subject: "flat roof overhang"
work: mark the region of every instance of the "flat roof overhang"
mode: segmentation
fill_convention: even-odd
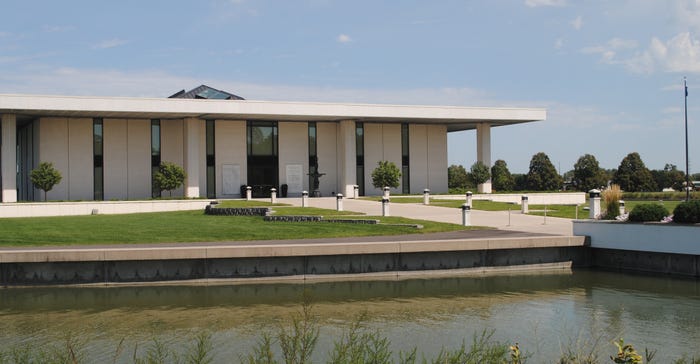
[[[115,118],[168,119],[197,118],[202,119],[258,120],[295,121],[331,121],[352,120],[360,122],[392,123],[407,122],[423,124],[446,124],[448,132],[475,129],[477,124],[486,123],[493,127],[545,120],[547,110],[539,108],[510,108],[366,104],[339,103],[294,102],[243,100],[218,100],[150,98],[60,96],[0,94],[0,114],[7,113],[16,114],[19,118],[30,119],[40,117],[92,117]]]

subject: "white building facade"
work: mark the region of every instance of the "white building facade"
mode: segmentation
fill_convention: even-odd
[[[402,170],[401,184],[392,193],[421,193],[426,187],[435,193],[447,193],[447,132],[476,129],[477,159],[491,166],[490,130],[494,127],[546,119],[546,110],[523,108],[475,108],[444,106],[424,106],[166,98],[74,97],[68,96],[0,95],[0,173],[3,202],[43,200],[43,194],[32,186],[28,174],[42,162],[51,162],[64,178],[47,194],[48,200],[112,200],[149,199],[160,195],[153,185],[153,175],[160,163],[166,161],[182,166],[188,174],[184,186],[173,192],[173,196],[216,198],[241,198],[241,186],[251,185],[256,196],[269,196],[269,188],[285,189],[289,196],[299,196],[301,191],[314,191],[312,172],[321,172],[318,189],[322,197],[339,193],[353,197],[355,186],[359,186],[360,195],[377,195],[382,192],[371,185],[371,172],[381,160],[391,161]],[[484,192],[490,192],[490,182],[479,187]]]

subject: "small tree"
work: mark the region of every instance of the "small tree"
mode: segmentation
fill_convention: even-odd
[[[44,201],[48,200],[47,199],[47,192],[51,190],[56,185],[61,181],[62,177],[59,171],[54,168],[51,162],[41,162],[39,166],[35,169],[31,171],[30,179],[34,186],[39,189],[44,191]]]
[[[490,168],[480,161],[476,161],[470,168],[470,176],[473,182],[477,185],[482,184],[488,181],[491,177]]]
[[[384,187],[388,187],[397,188],[399,184],[401,173],[399,169],[393,162],[387,161],[378,161],[378,167],[374,169],[371,175],[372,179],[372,183],[375,188],[381,189]]]
[[[153,176],[156,188],[160,191],[169,191],[170,198],[172,196],[172,190],[176,189],[184,183],[186,176],[184,169],[176,164],[164,161],[160,164],[158,172]]]

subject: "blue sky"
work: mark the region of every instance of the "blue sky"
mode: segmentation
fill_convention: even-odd
[[[616,168],[627,153],[638,151],[649,168],[662,169],[667,162],[684,168],[683,77],[688,76],[691,174],[700,172],[700,130],[696,121],[700,110],[700,39],[700,2],[681,0],[580,1],[566,0],[432,1],[267,1],[243,0],[179,1],[29,1],[3,2],[0,26],[0,93],[15,93],[162,97],[204,83],[251,99],[477,106],[545,107],[548,111],[548,121],[492,129],[492,160],[505,159],[512,172],[526,173],[531,156],[544,151],[562,173],[572,168],[578,157],[586,153],[596,155],[603,168]],[[470,166],[477,158],[474,131],[449,134],[449,163]]]

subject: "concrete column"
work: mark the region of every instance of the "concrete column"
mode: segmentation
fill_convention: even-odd
[[[1,154],[0,168],[2,191],[2,202],[17,202],[17,188],[16,184],[17,174],[17,165],[16,152],[17,148],[16,133],[16,114],[1,114],[1,139],[0,156]]]
[[[589,191],[589,219],[596,219],[600,217],[601,213],[601,190],[594,189]]]
[[[308,191],[302,191],[302,207],[308,207],[308,203],[309,193]]]
[[[337,211],[344,211],[343,204],[343,194],[339,193],[338,193],[336,197],[336,205]]]
[[[356,152],[355,129],[355,121],[351,120],[344,120],[339,122],[337,129],[337,159],[338,181],[338,191],[344,195],[348,196],[352,196],[356,180]]]
[[[270,193],[271,191],[271,203],[273,204],[277,203],[277,192],[276,188],[271,188]]]
[[[390,216],[389,207],[389,198],[383,197],[382,200],[382,216]]]
[[[429,205],[430,191],[430,190],[426,188],[423,192],[423,204],[425,205]]]
[[[251,199],[252,201],[252,187],[250,186],[246,186],[246,200],[250,201]]]
[[[521,210],[522,214],[526,214],[529,213],[528,198],[528,196],[524,195],[521,198]]]
[[[467,191],[466,194],[466,203],[471,209],[472,207],[472,198],[473,194],[472,191]]]
[[[470,216],[471,207],[469,206],[466,203],[462,205],[462,225],[465,226],[469,226],[471,225]]]
[[[200,196],[200,164],[204,162],[200,155],[200,151],[201,127],[202,121],[194,118],[185,118],[184,123],[184,168],[187,174],[185,184],[185,197],[194,198]]]
[[[477,125],[477,161],[481,162],[488,167],[491,168],[491,149],[490,124],[486,123],[481,123]],[[478,185],[478,193],[491,193],[492,189],[491,180],[490,180],[482,184]]]

